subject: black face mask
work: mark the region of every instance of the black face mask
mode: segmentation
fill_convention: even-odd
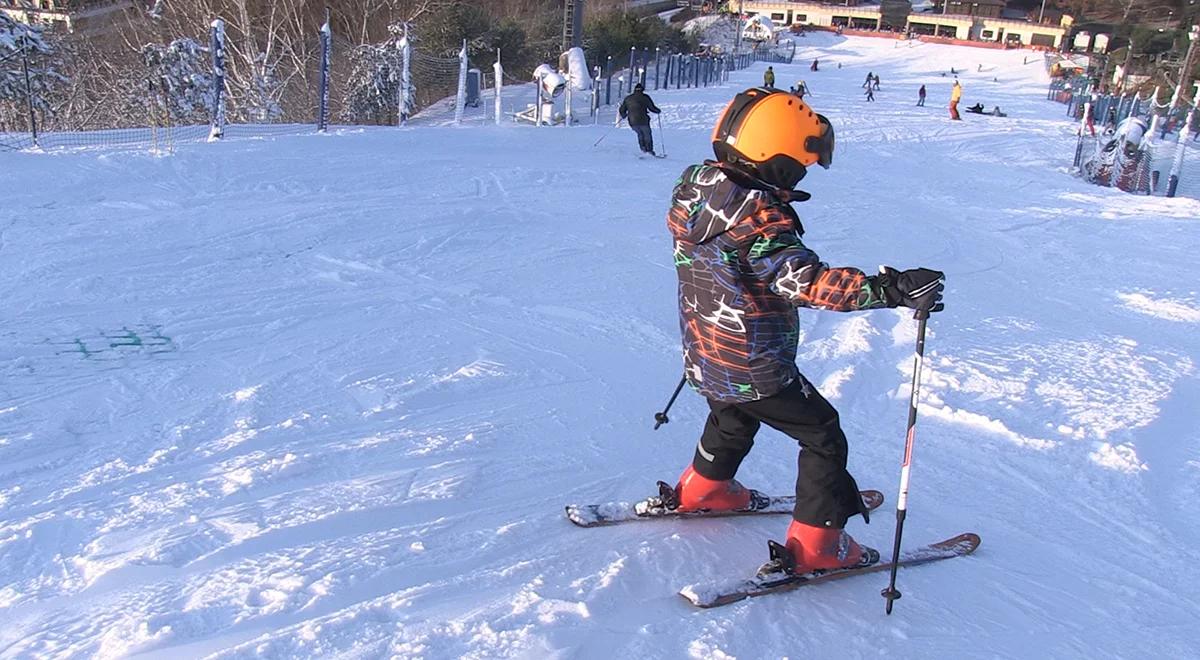
[[[755,165],[754,169],[758,177],[778,189],[791,190],[805,177],[807,171],[805,166],[789,156],[783,155],[776,155],[764,162]]]
[[[785,203],[806,201],[811,199],[811,195],[805,191],[793,189],[799,180],[803,178],[803,172],[789,186],[783,186],[778,182],[765,179],[760,171],[752,165],[742,162],[733,163],[714,161],[708,161],[708,164],[718,167],[735,183],[742,187],[754,190],[760,190],[772,193],[776,198]],[[803,170],[803,165],[795,164]]]

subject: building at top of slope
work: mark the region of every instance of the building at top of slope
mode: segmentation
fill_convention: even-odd
[[[135,5],[134,0],[0,0],[0,11],[16,21],[36,25],[46,26],[54,30],[92,34],[106,32],[117,25]]]
[[[1070,16],[1062,15],[1057,24],[1003,18],[1005,5],[1004,0],[946,0],[940,12],[912,12],[908,1],[884,0],[880,3],[867,4],[859,0],[843,0],[838,4],[776,0],[744,0],[743,7],[748,15],[767,15],[776,25],[789,26],[841,27],[864,30],[892,30],[898,32],[1009,45],[1014,47],[1035,46],[1057,49],[1061,46],[1073,21]]]

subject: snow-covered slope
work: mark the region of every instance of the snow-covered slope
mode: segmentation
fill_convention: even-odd
[[[513,657],[666,658],[1193,657],[1197,640],[1200,522],[1191,500],[1200,488],[1200,433],[1197,426],[1200,297],[1193,279],[1200,202],[1137,197],[1087,185],[1067,173],[1075,141],[1061,106],[1044,101],[1044,74],[1022,54],[816,35],[802,39],[796,67],[775,66],[781,86],[804,78],[839,132],[835,164],[802,182],[815,199],[798,206],[810,245],[834,265],[936,267],[948,272],[947,310],[932,320],[906,538],[913,545],[972,529],[984,538],[976,556],[901,572],[896,614],[883,616],[882,577],[863,577],[704,612],[690,609],[674,591],[699,579],[754,571],[787,517],[651,523],[583,530],[562,518],[564,503],[639,498],[687,465],[707,407],[686,392],[661,431],[650,425],[680,375],[673,264],[663,216],[678,172],[708,154],[709,127],[736,89],[760,82],[761,67],[736,74],[730,87],[650,93],[664,110],[666,160],[638,160],[632,132],[598,127],[415,127],[183,146],[170,158],[133,153],[0,154],[6,201],[0,209],[0,336],[0,657]],[[804,313],[800,366],[841,410],[859,483],[895,495],[915,326],[903,311],[860,314]],[[795,444],[766,430],[739,476],[750,487],[788,493],[794,474]],[[964,71],[964,104],[1000,105],[1011,117],[945,119],[951,65]],[[889,547],[891,516],[850,528],[863,543]],[[869,69],[882,76],[876,104],[864,104],[860,84]],[[913,108],[919,83],[930,85],[929,107]]]

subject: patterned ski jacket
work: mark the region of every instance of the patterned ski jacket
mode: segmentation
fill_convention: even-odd
[[[843,311],[887,307],[875,278],[855,268],[830,268],[800,241],[804,230],[789,202],[808,199],[807,192],[756,189],[754,180],[713,162],[686,168],[677,184],[667,222],[674,239],[674,259],[679,280],[678,291],[686,377],[691,385],[707,398],[728,402],[745,402],[772,396],[785,388],[800,375],[795,364],[799,333],[797,306]]]

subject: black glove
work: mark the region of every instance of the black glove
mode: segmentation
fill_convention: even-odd
[[[941,311],[945,306],[941,303],[944,286],[944,272],[923,268],[898,271],[888,266],[881,266],[877,281],[884,299],[890,307],[906,307],[921,311],[932,312]]]

